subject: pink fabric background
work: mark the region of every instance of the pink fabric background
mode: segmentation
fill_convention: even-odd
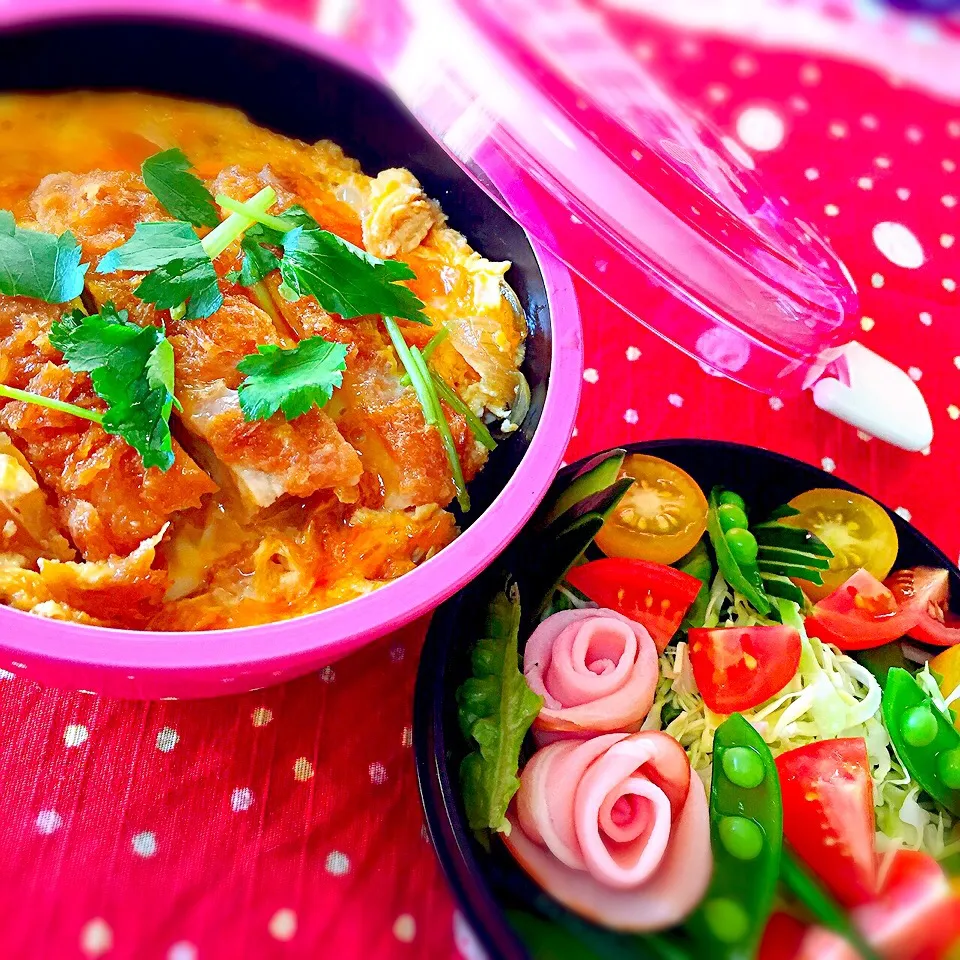
[[[470,955],[470,935],[455,911],[422,828],[411,751],[411,699],[422,630],[413,627],[319,673],[279,688],[211,702],[131,704],[37,688],[0,673],[0,953],[3,957],[168,960],[334,956],[392,958]],[[695,28],[709,10],[736,5],[687,0],[667,5],[640,0],[594,0],[667,85],[741,141],[758,165],[831,239],[862,290],[862,341],[912,371],[931,405],[937,437],[923,456],[896,452],[815,411],[808,397],[783,403],[715,378],[582,288],[587,367],[578,429],[569,458],[621,441],[663,436],[710,436],[757,443],[807,459],[864,487],[914,521],[953,557],[960,549],[956,475],[960,456],[960,105],[942,73],[926,66],[957,50],[958,30],[882,14],[878,7],[854,2],[783,3],[783,12],[822,7],[819,28],[778,40],[774,8],[748,4],[754,23],[730,21],[740,33],[760,39],[751,46],[712,23],[706,34]],[[286,14],[313,20],[311,0],[275,0]],[[683,30],[636,14],[655,7],[685,20]]]

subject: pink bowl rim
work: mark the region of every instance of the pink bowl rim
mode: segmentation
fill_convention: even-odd
[[[401,627],[435,608],[485,568],[507,545],[527,521],[557,474],[574,426],[582,380],[582,347],[578,305],[570,271],[548,251],[528,236],[545,283],[552,329],[550,377],[540,423],[520,464],[489,508],[451,545],[413,571],[367,595],[318,613],[265,625],[205,632],[160,633],[110,629],[48,620],[0,606],[0,644],[18,655],[113,670],[186,672],[251,667],[320,655],[331,661]],[[43,26],[56,19],[66,23],[102,17],[175,21],[210,26],[271,39],[369,76],[371,72],[361,52],[285,16],[227,4],[204,6],[184,0],[38,0],[25,8],[0,7],[0,31],[21,27]],[[324,633],[332,640],[317,639]]]

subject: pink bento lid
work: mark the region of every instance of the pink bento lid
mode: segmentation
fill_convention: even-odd
[[[601,17],[576,0],[365,0],[346,28],[351,40],[365,49],[401,100],[488,193],[580,276],[638,320],[718,372],[769,393],[799,388],[823,372],[822,352],[841,341],[856,313],[857,297],[848,273],[827,245],[751,172],[751,158],[732,141],[725,141],[658,87],[633,55],[609,34]]]

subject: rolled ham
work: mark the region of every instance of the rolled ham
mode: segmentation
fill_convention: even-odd
[[[585,609],[557,613],[545,620],[528,639],[524,655],[524,674],[529,686],[544,698],[544,705],[532,729],[539,745],[559,738],[611,732],[629,733],[639,730],[652,705],[659,676],[658,655],[654,642],[643,626],[609,609]]]
[[[530,759],[521,776],[521,785],[507,816],[512,829],[504,841],[518,862],[551,896],[578,914],[610,928],[627,931],[651,931],[673,926],[691,913],[707,891],[712,869],[708,804],[701,780],[693,776],[684,749],[668,735],[656,731],[631,734],[606,734],[584,741],[561,740],[543,747]]]

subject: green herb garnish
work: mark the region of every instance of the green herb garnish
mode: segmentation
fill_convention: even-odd
[[[511,799],[519,788],[518,774],[520,749],[527,732],[541,709],[544,700],[529,688],[519,667],[518,639],[520,623],[520,607],[518,591],[514,584],[508,592],[498,594],[488,608],[483,640],[479,640],[472,653],[472,675],[457,690],[459,721],[464,734],[479,747],[464,758],[460,770],[462,793],[470,826],[485,842],[487,830],[504,831],[510,828],[505,815]]]
[[[226,276],[227,281],[246,287],[251,287],[261,282],[267,275],[280,267],[280,258],[265,244],[269,243],[276,247],[282,247],[282,234],[260,224],[256,224],[246,232],[240,243],[243,254],[241,269],[229,272]]]
[[[70,230],[58,236],[51,234],[18,228],[12,214],[5,210],[0,210],[0,293],[11,296],[21,296],[39,299],[52,304],[67,303],[80,295],[84,286],[84,277],[89,265],[80,263],[82,251]]]
[[[330,400],[334,389],[341,386],[347,351],[346,345],[327,341],[321,336],[302,340],[295,348],[285,349],[273,344],[257,346],[258,353],[246,356],[236,367],[246,378],[238,390],[239,403],[247,421],[267,419],[281,409],[288,421],[308,412],[313,406],[322,407]]]
[[[180,149],[174,148],[151,156],[144,161],[141,167],[142,176],[145,184],[174,220],[186,221],[198,227],[215,227],[221,222],[213,197],[199,178],[190,172],[192,164]]]

